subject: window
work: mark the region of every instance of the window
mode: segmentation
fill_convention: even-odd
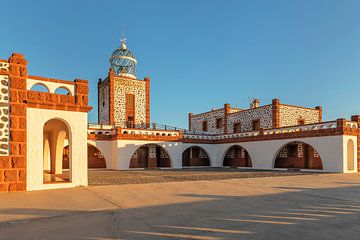
[[[298,125],[305,125],[305,119],[298,119]]]
[[[253,120],[252,123],[252,130],[255,131],[259,131],[260,129],[260,121],[258,118],[257,120]]]
[[[234,123],[233,127],[233,131],[234,133],[238,133],[241,132],[241,127],[240,123]]]
[[[223,126],[222,122],[222,118],[217,118],[216,121],[216,127],[217,129],[222,128],[222,124]]]
[[[208,126],[207,121],[203,121],[202,124],[202,131],[208,131]]]

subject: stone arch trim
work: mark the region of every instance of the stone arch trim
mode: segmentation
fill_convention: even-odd
[[[67,87],[63,85],[61,85],[59,86],[54,89],[54,93],[59,89],[63,89],[67,91],[70,96],[73,96],[72,91]]]
[[[277,146],[277,148],[273,157],[271,166],[273,167],[271,168],[275,168],[276,159],[281,150],[286,146],[291,143],[296,142],[301,142],[310,146],[311,147],[318,153],[320,160],[322,168],[320,169],[314,169],[317,170],[322,170],[326,169],[325,166],[326,162],[322,157],[322,155],[318,150],[315,145],[311,143],[305,139],[289,139],[289,141],[287,141],[279,146]],[[304,169],[306,168],[301,168]]]
[[[44,83],[40,81],[36,82],[35,82],[30,86],[30,90],[32,91],[36,91],[34,90],[32,90],[32,88],[38,85],[42,86],[46,88],[48,93],[50,93],[50,88]]]

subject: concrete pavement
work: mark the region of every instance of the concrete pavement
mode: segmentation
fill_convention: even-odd
[[[19,193],[0,193],[0,239],[199,239],[356,239],[360,239],[360,176],[353,174],[315,174],[286,177],[255,178],[212,181],[176,182],[127,185],[118,185]]]

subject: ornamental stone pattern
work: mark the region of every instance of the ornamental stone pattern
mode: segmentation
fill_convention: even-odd
[[[109,106],[109,79],[107,79],[103,81],[105,82],[99,82],[98,85],[98,89],[99,99],[98,103],[99,111],[99,124],[108,124],[110,123],[109,114],[110,109]]]
[[[216,119],[225,117],[224,116],[224,112],[225,113],[224,109],[217,109],[219,110],[214,110],[210,112],[205,113],[196,115],[193,115],[191,119],[191,129],[195,131],[203,131],[202,127],[203,121],[207,121],[208,128],[208,132],[219,134],[221,134],[224,132],[224,128],[222,125],[220,128],[216,128]],[[224,122],[224,119],[221,121]]]
[[[5,75],[0,75],[0,156],[8,156],[9,154],[9,85],[8,87],[9,81],[9,77]]]
[[[264,106],[257,108],[240,111],[230,114],[227,117],[227,125],[228,133],[233,133],[234,131],[233,127],[234,123],[240,123],[241,129],[242,132],[247,131],[252,131],[252,121],[255,120],[259,119],[260,121],[260,127],[264,129],[268,128],[272,128],[272,106],[270,105],[266,105],[268,106]]]
[[[236,152],[234,147],[231,147],[226,153],[225,158],[235,158],[236,156],[235,157]],[[245,158],[245,154],[246,150],[245,149],[241,147],[241,158]]]
[[[120,124],[124,123],[127,119],[126,118],[126,94],[135,94],[135,124],[140,124],[146,122],[146,82],[141,80],[135,80],[127,78],[123,78],[115,77],[114,106],[114,112],[115,122]]]
[[[280,127],[293,126],[298,124],[298,119],[303,119],[305,122],[305,124],[317,123],[320,122],[320,114],[319,110],[315,109],[308,109],[300,107],[290,106],[284,105],[280,105],[279,110],[279,115]]]
[[[297,146],[297,157],[303,157],[304,151],[304,144],[306,143],[299,141],[294,141],[296,142],[292,142],[281,148],[281,149],[277,155],[277,157],[282,158],[287,158],[288,156],[288,145],[291,144],[296,144]],[[314,148],[314,152],[313,157],[320,157],[317,151]]]

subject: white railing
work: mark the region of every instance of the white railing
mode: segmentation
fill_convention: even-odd
[[[313,124],[301,125],[285,127],[273,129],[265,130],[263,132],[264,135],[276,134],[287,133],[302,131],[309,131],[323,129],[327,129],[336,128],[337,125],[335,120],[330,122],[318,123]]]
[[[330,122],[316,123],[312,124],[292,126],[272,129],[269,129],[263,130],[263,135],[281,134],[286,133],[296,132],[303,131],[310,131],[324,129],[329,129],[336,128],[337,126],[336,121],[332,121]],[[258,136],[260,133],[260,131],[253,131],[249,132],[235,133],[227,134],[223,134],[211,135],[207,134],[202,135],[196,134],[189,134],[187,131],[184,135],[184,139],[192,139],[211,140],[215,140],[235,138],[239,138],[253,136]],[[347,122],[346,126],[349,127],[353,128],[357,127],[357,123],[348,121]]]
[[[179,132],[175,131],[170,131],[154,130],[130,129],[122,129],[120,130],[121,134],[125,134],[140,135],[158,136],[179,136],[180,134]]]

